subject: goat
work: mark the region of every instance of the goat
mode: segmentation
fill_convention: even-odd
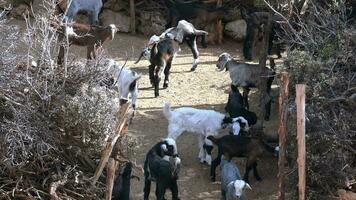
[[[115,60],[109,59],[107,62],[107,71],[110,75],[114,76],[113,77],[111,82],[115,85],[117,84],[120,97],[120,106],[127,102],[129,98],[129,94],[131,95],[132,101],[132,106],[134,110],[136,110],[138,94],[138,81],[141,77],[141,74],[139,74],[129,69],[125,68],[124,69],[125,65],[121,66]]]
[[[257,168],[257,162],[258,158],[262,156],[263,152],[266,150],[270,152],[275,153],[279,151],[279,147],[272,147],[261,139],[254,138],[237,135],[226,135],[220,138],[216,138],[213,136],[208,136],[207,139],[211,141],[218,146],[218,156],[212,162],[210,174],[213,182],[215,181],[215,173],[216,167],[220,164],[222,154],[229,162],[234,157],[247,157],[246,169],[244,177],[244,181],[249,182],[249,173],[252,168],[256,180],[260,181],[262,180],[258,173]]]
[[[239,91],[237,87],[233,85],[231,85],[231,90],[229,94],[228,101],[225,107],[225,111],[230,114],[228,115],[233,118],[241,116],[247,120],[249,126],[255,125],[257,121],[257,117],[255,113],[248,110],[243,107],[243,100],[242,96]]]
[[[171,39],[167,38],[162,40],[157,43],[154,43],[153,46],[146,55],[149,56],[150,65],[149,66],[149,74],[150,82],[154,87],[154,93],[155,97],[159,97],[159,83],[161,79],[162,73],[164,73],[165,77],[163,85],[163,88],[168,88],[170,70],[172,63],[174,57],[179,50],[179,49],[178,45]],[[139,59],[139,60],[135,62],[138,63],[142,56],[142,53]]]
[[[57,4],[61,12],[65,13],[65,21],[70,22],[72,22],[75,17],[79,11],[84,11],[88,13],[89,17],[89,23],[92,25],[98,25],[99,23],[99,14],[101,13],[104,3],[108,0],[72,0],[70,5],[69,6],[67,5],[69,0],[59,0],[58,4]],[[65,12],[67,8],[68,6],[68,9],[66,13]]]
[[[59,40],[61,44],[60,47],[57,64],[62,66],[65,52],[65,45],[66,39],[69,46],[72,45],[83,46],[87,46],[87,59],[95,59],[97,51],[102,47],[103,43],[109,40],[113,40],[115,35],[118,30],[114,24],[112,24],[106,27],[89,25],[83,24],[75,23],[70,26],[65,25],[61,27],[63,33],[59,35]]]
[[[269,34],[267,39],[269,44],[267,50],[269,55],[271,55],[272,51],[273,44],[273,40],[276,39],[277,32],[282,32],[282,29],[279,23],[280,22],[285,20],[276,14],[271,15],[270,13],[266,12],[256,12],[248,13],[243,9],[241,9],[241,17],[245,20],[247,24],[246,35],[244,42],[243,49],[243,54],[246,60],[252,60],[252,49],[257,41],[264,35],[264,31],[265,26],[269,23],[271,24],[271,30]],[[281,58],[281,50],[282,48],[280,44],[276,44],[276,47],[278,58]]]
[[[228,53],[222,53],[219,57],[216,65],[219,71],[223,71],[225,69],[230,72],[230,77],[232,81],[232,85],[243,88],[243,105],[249,110],[248,97],[249,92],[252,87],[257,88],[267,96],[267,99],[262,99],[265,106],[265,111],[264,116],[265,120],[269,120],[270,115],[271,103],[271,98],[270,94],[271,90],[271,86],[274,79],[275,74],[274,70],[274,64],[271,64],[271,69],[266,67],[262,68],[257,64],[250,64],[238,62],[233,59]]]
[[[196,133],[198,135],[199,145],[199,155],[198,157],[202,163],[206,161],[209,166],[211,163],[211,157],[212,143],[205,138],[210,135],[218,135],[220,129],[222,129],[228,126],[232,126],[232,130],[234,134],[239,134],[241,128],[247,131],[248,129],[248,124],[246,120],[241,117],[235,118],[231,118],[224,115],[218,112],[211,110],[207,110],[197,109],[189,107],[183,107],[176,109],[172,111],[170,103],[165,103],[163,110],[164,116],[168,119],[169,123],[168,128],[168,138],[172,138],[175,140],[185,131]]]
[[[113,200],[128,200],[132,199],[131,196],[130,184],[132,178],[136,178],[140,181],[139,177],[131,175],[133,166],[131,162],[127,162],[122,168],[120,172],[115,181],[112,194],[113,194]]]
[[[165,29],[176,26],[180,20],[187,20],[192,22],[201,29],[210,23],[216,22],[219,18],[220,19],[224,18],[227,13],[226,9],[221,7],[217,8],[208,8],[199,3],[195,2],[179,2],[172,0],[165,1],[166,5],[169,11],[169,17],[168,22]],[[205,49],[207,47],[205,39],[207,35],[202,35],[201,44]]]
[[[163,32],[160,36],[154,35],[151,37],[147,46],[149,47],[167,38],[169,38],[175,41],[179,44],[181,44],[185,42],[191,50],[193,55],[194,60],[191,69],[191,71],[195,71],[198,65],[199,61],[199,52],[196,44],[196,40],[197,36],[207,35],[209,33],[207,32],[202,30],[198,30],[190,23],[184,20],[180,20],[178,23],[177,27],[170,28]],[[145,48],[142,52],[139,58],[136,62],[137,64],[143,56],[147,57],[147,52],[151,48]]]
[[[148,200],[151,186],[151,181],[156,182],[156,194],[157,200],[163,200],[166,189],[170,189],[172,193],[172,200],[179,200],[178,195],[178,187],[177,182],[179,170],[181,162],[178,156],[176,144],[174,140],[169,138],[166,138],[152,147],[147,154],[144,165],[144,174],[145,178],[144,193],[144,200]],[[170,157],[173,157],[174,161],[170,162]]]
[[[240,171],[239,170],[235,163],[226,161],[225,159],[222,159],[221,164],[221,190],[222,200],[234,200],[238,198],[242,200],[246,200],[246,196],[242,193],[245,188],[252,189],[249,184],[242,180],[241,179]]]

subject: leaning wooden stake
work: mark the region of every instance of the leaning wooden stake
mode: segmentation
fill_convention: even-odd
[[[116,161],[112,158],[110,158],[107,165],[107,174],[106,185],[106,189],[105,200],[111,200],[112,196],[112,192],[114,184],[115,175],[116,167]]]
[[[303,84],[297,84],[296,87],[296,92],[297,124],[297,129],[298,151],[298,170],[299,182],[298,186],[299,190],[299,200],[305,200],[305,187],[306,183],[305,170],[306,148],[305,143],[305,85]]]
[[[134,0],[130,0],[130,32],[135,34],[136,32],[135,26],[136,28],[135,19],[136,21],[135,16],[135,2]]]
[[[127,104],[122,105],[119,112],[119,118],[118,116],[119,121],[114,134],[113,136],[109,138],[105,147],[101,154],[101,159],[93,178],[92,177],[93,183],[91,184],[95,185],[101,174],[105,166],[108,161],[114,146],[117,140],[120,136],[123,131],[126,127],[128,119],[128,114],[130,106],[128,105],[131,105],[127,103]]]
[[[285,159],[286,146],[285,148],[287,131],[286,127],[287,115],[286,105],[287,107],[288,92],[289,78],[288,73],[284,72],[282,74],[280,91],[279,102],[279,108],[280,124],[278,132],[279,136],[279,151],[278,170],[278,200],[284,200],[285,198],[284,183],[284,177],[285,171],[284,166],[286,158]]]

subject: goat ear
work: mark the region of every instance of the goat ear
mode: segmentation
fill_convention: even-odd
[[[245,187],[246,187],[251,190],[252,190],[251,186],[247,183],[245,183]]]
[[[164,152],[168,151],[166,144],[162,144],[161,147],[161,148]]]

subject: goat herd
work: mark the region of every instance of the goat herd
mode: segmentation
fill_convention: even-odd
[[[151,181],[156,182],[156,197],[160,200],[164,200],[165,190],[170,189],[172,193],[172,199],[179,200],[177,180],[181,164],[178,152],[176,141],[184,131],[194,133],[198,136],[199,144],[199,161],[211,165],[210,178],[214,182],[216,166],[221,165],[221,191],[222,199],[230,200],[239,198],[245,199],[244,188],[252,189],[248,183],[249,173],[252,169],[256,180],[261,180],[257,168],[257,160],[265,151],[276,153],[279,149],[268,144],[262,138],[263,133],[257,133],[262,137],[251,137],[249,128],[258,122],[257,115],[248,109],[248,91],[253,87],[263,90],[266,95],[264,118],[268,121],[270,114],[271,100],[270,95],[271,85],[275,75],[274,66],[263,68],[255,64],[249,64],[235,61],[229,53],[222,53],[218,58],[216,66],[218,71],[229,70],[231,81],[231,89],[225,110],[228,114],[224,114],[211,110],[205,110],[188,107],[183,107],[172,110],[170,103],[164,103],[163,112],[169,123],[167,138],[159,142],[148,151],[144,164],[144,175],[145,179],[144,192],[144,199],[148,200],[150,191]],[[196,29],[193,24],[181,19],[175,27],[169,28],[159,36],[155,35],[151,37],[136,63],[143,57],[149,60],[149,76],[150,82],[154,88],[154,96],[159,97],[159,85],[162,75],[164,74],[163,88],[168,87],[170,70],[174,57],[180,50],[179,45],[186,43],[191,50],[194,58],[191,70],[193,71],[197,68],[199,61],[199,54],[196,42],[198,36],[207,36],[206,31]],[[63,65],[65,57],[64,48],[67,43],[87,47],[87,59],[95,59],[97,50],[105,42],[113,39],[118,29],[113,24],[106,27],[74,23],[67,23],[61,27],[60,40],[68,42],[62,42],[58,58],[58,64]],[[107,65],[108,72],[114,76],[114,83],[118,85],[120,97],[120,104],[126,103],[131,95],[133,108],[136,109],[138,93],[137,81],[140,79],[141,75],[119,64],[113,60],[108,60]],[[127,163],[123,168],[115,184],[113,192],[113,199],[130,199],[130,184],[132,163]],[[230,160],[234,157],[247,157],[245,175],[241,176],[238,167]],[[76,12],[75,2],[81,5],[79,0],[73,2],[74,7],[70,8],[66,19],[71,21]],[[231,133],[220,138],[216,138],[220,130],[228,127]],[[214,143],[218,148],[218,155],[213,161],[211,155]],[[97,22],[98,9],[94,8],[91,23]],[[242,87],[244,91],[242,96],[237,87]],[[254,133],[260,131],[253,128]],[[90,4],[91,0],[85,3]]]

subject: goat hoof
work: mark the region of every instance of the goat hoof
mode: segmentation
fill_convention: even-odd
[[[196,67],[192,67],[190,71],[192,71],[192,72],[196,70]]]
[[[215,177],[211,177],[211,181],[214,182],[216,181]]]
[[[168,83],[164,83],[163,86],[163,88],[168,88]]]

